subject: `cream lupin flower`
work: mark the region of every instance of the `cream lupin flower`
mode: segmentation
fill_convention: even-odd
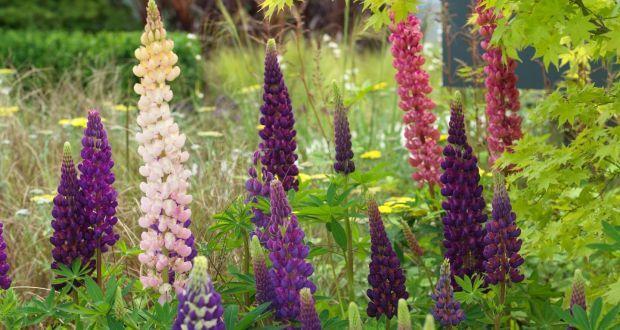
[[[145,164],[139,168],[140,174],[147,180],[139,185],[144,195],[141,200],[142,216],[139,220],[139,225],[145,229],[140,246],[143,251],[138,258],[146,269],[146,275],[139,277],[144,287],[157,289],[160,293],[160,303],[170,300],[172,287],[178,293],[183,290],[187,275],[192,267],[191,261],[196,253],[193,247],[194,238],[189,228],[191,212],[188,205],[193,198],[187,194],[188,184],[187,180],[191,173],[184,165],[190,155],[183,148],[186,139],[173,119],[168,102],[172,99],[173,94],[166,82],[174,80],[180,73],[179,67],[175,65],[178,59],[177,55],[173,52],[173,41],[166,38],[166,33],[157,7],[154,0],[150,0],[147,9],[147,21],[144,32],[141,37],[142,46],[135,51],[135,56],[141,62],[132,69],[134,73],[141,81],[133,87],[140,96],[138,107],[140,111],[137,121],[142,130],[135,136],[140,146],[138,150]]]

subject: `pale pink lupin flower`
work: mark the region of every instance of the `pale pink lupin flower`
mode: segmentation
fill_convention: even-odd
[[[138,257],[145,269],[140,279],[144,287],[156,289],[160,294],[160,304],[171,300],[172,288],[178,293],[182,291],[188,274],[192,267],[191,260],[196,254],[193,248],[193,237],[189,228],[191,212],[188,206],[192,199],[187,193],[190,172],[184,165],[190,155],[183,148],[186,136],[179,132],[179,127],[173,120],[168,102],[172,99],[173,94],[166,82],[174,80],[180,73],[179,67],[175,65],[178,59],[177,55],[172,52],[174,42],[168,39],[155,2],[150,0],[147,9],[147,21],[144,32],[141,37],[142,46],[136,50],[135,55],[140,62],[133,70],[134,74],[140,78],[140,83],[135,85],[134,89],[140,96],[138,107],[140,111],[137,121],[142,130],[135,137],[140,145],[138,151],[145,163],[138,171],[147,180],[139,185],[144,195],[139,203],[143,214],[138,224],[145,229],[141,236],[142,240],[140,246],[143,251]]]
[[[420,20],[413,15],[409,15],[406,19],[398,23],[393,23],[390,27],[392,33],[389,38],[392,45],[391,50],[393,57],[393,65],[397,72],[395,78],[398,84],[398,92],[400,99],[399,106],[405,113],[403,118],[405,129],[406,146],[410,153],[409,163],[417,169],[412,175],[413,179],[417,181],[420,187],[427,183],[432,190],[434,185],[438,183],[440,174],[441,148],[438,144],[440,134],[434,124],[437,118],[431,111],[435,106],[434,102],[427,96],[432,90],[429,81],[429,74],[422,68],[425,60],[422,54],[422,42],[423,35],[420,29]]]

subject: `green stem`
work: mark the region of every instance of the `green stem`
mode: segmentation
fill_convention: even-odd
[[[354,291],[354,272],[353,261],[354,263],[353,252],[352,227],[350,218],[348,215],[348,209],[345,216],[345,226],[347,245],[346,255],[345,260],[346,264],[347,284],[349,298],[350,302],[355,300]],[[348,191],[348,175],[345,175],[345,179],[344,192]],[[343,201],[346,206],[347,200]]]
[[[249,275],[250,275],[250,252],[249,243],[248,238],[249,240],[249,236],[244,230],[243,235],[244,239],[243,240],[243,268],[244,274]],[[244,295],[246,307],[250,307],[250,297],[248,292]]]
[[[499,291],[500,289],[499,296],[499,306],[500,310],[495,317],[494,328],[495,330],[499,330],[500,328],[501,319],[503,314],[503,308],[505,303],[506,289],[506,285],[504,281],[501,281],[499,285]]]
[[[390,323],[391,319],[390,318],[386,318],[386,323],[384,324],[386,324],[385,328],[386,330],[390,330]]]
[[[426,274],[428,280],[432,291],[434,290],[435,286],[432,279],[432,274],[428,268],[424,263],[422,258],[416,255],[415,256],[415,251],[414,253],[414,257],[416,261]]]
[[[335,271],[335,265],[332,256],[332,250],[333,248],[330,234],[328,234],[327,237],[329,251],[328,256],[328,261],[330,265],[334,279],[335,283],[339,281],[339,277],[337,275]],[[342,296],[340,292],[339,285],[336,284],[335,287],[338,299],[342,317],[346,317],[345,311],[343,307],[343,305]]]
[[[98,285],[101,289],[103,289],[102,282],[102,260],[101,249],[97,247],[96,252],[96,281]]]
[[[343,39],[344,44],[347,49],[344,53],[343,60],[343,73],[347,71],[348,55],[350,53],[349,38],[349,26],[350,0],[345,0],[344,26],[344,30]],[[345,84],[344,78],[342,81],[342,89],[341,87],[342,92],[343,100],[346,93]]]

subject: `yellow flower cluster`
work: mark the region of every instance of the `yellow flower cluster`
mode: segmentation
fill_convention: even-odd
[[[415,207],[411,205],[416,199],[412,197],[400,196],[402,197],[391,197],[387,200],[379,207],[379,211],[384,214],[403,213],[408,213],[414,216],[421,216],[426,215],[427,211],[418,207]]]
[[[365,159],[377,159],[381,158],[382,154],[381,151],[377,150],[372,150],[362,153],[360,156],[360,158]]]
[[[298,179],[303,182],[308,182],[314,180],[326,180],[328,179],[327,175],[322,173],[309,175],[310,174],[300,173],[299,172]]]
[[[10,117],[20,110],[19,107],[15,106],[9,106],[7,107],[0,107],[0,117]]]

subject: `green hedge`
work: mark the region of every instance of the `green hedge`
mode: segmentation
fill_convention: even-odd
[[[31,68],[48,69],[52,75],[59,76],[66,72],[71,72],[78,67],[82,70],[83,78],[88,79],[93,69],[114,66],[119,70],[122,80],[123,88],[128,91],[136,80],[130,68],[138,62],[134,57],[134,51],[139,46],[141,32],[98,32],[94,33],[54,31],[12,30],[0,30],[0,65],[15,68],[19,71]],[[202,85],[203,77],[202,61],[199,59],[200,47],[198,40],[188,38],[187,33],[169,33],[170,37],[174,40],[175,44],[174,52],[178,55],[182,74],[176,83],[172,84],[175,91],[185,96],[189,96],[198,84]]]

